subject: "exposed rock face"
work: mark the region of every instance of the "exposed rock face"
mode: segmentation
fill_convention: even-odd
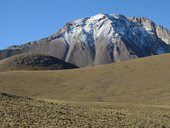
[[[28,43],[24,45],[18,46],[14,46],[10,47],[4,51],[0,51],[0,60],[10,56],[14,54],[18,54],[27,52],[30,53],[38,53],[47,54],[58,58],[74,64],[81,67],[97,65],[101,64],[105,64],[129,59],[154,55],[170,52],[170,31],[162,26],[157,25],[152,21],[146,18],[139,18],[135,17],[131,18],[128,18],[122,15],[113,14],[109,15],[105,14],[98,14],[98,15],[74,21],[67,24],[60,31],[53,35],[47,38],[37,41]]]
[[[152,21],[148,19],[143,17],[142,18],[136,17],[132,17],[134,18],[128,18],[134,22],[141,24],[147,29],[152,31],[153,32],[162,40],[167,44],[170,44],[170,31],[164,27],[159,25],[157,25]]]
[[[4,59],[11,56],[19,54],[28,52],[28,49],[7,49],[3,50],[0,50],[0,60]]]

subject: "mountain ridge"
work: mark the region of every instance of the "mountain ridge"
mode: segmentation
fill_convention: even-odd
[[[161,54],[170,52],[170,31],[162,26],[157,25],[152,21],[146,18],[142,17],[140,18],[136,17],[128,18],[122,15],[116,14],[97,14],[97,15],[90,17],[79,19],[68,23],[61,29],[55,34],[46,38],[40,40],[27,43],[23,45],[16,45],[0,51],[0,59],[3,59],[14,54],[27,53],[38,53],[47,54],[58,58],[81,67],[91,66],[116,62],[130,59],[135,58],[148,56]]]

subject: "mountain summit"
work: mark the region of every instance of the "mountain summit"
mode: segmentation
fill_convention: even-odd
[[[23,53],[32,53],[47,54],[56,57],[65,61],[76,65],[80,67],[90,66],[109,63],[126,60],[134,58],[142,57],[161,54],[170,52],[170,31],[162,26],[157,25],[152,21],[146,18],[140,17],[136,17],[128,18],[122,15],[116,14],[99,14],[94,16],[76,20],[76,21],[68,23],[59,31],[55,34],[46,38],[37,41],[31,42],[21,45],[12,46],[4,50],[0,50],[0,58],[1,60],[7,57]]]

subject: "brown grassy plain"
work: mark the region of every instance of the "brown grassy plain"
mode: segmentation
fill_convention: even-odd
[[[22,96],[18,98],[14,98],[7,95],[1,95],[0,102],[0,120],[1,127],[8,127],[8,125],[15,127],[24,127],[28,126],[37,127],[85,127],[89,128],[94,127],[110,127],[108,128],[117,127],[119,128],[124,127],[134,128],[139,127],[141,128],[146,127],[170,128],[170,70],[170,54],[163,55],[144,58],[115,63],[116,64],[100,65],[100,66],[69,70],[47,71],[23,71],[1,72],[0,75],[0,88],[1,92]],[[30,97],[34,99],[23,98],[23,96]]]

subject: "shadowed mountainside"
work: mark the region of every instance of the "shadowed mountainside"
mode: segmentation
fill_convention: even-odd
[[[27,70],[54,70],[69,69],[78,68],[78,67],[72,64],[67,63],[61,60],[51,56],[40,54],[22,54],[18,55],[8,58],[4,60],[0,61],[0,72],[3,71],[10,71]]]

